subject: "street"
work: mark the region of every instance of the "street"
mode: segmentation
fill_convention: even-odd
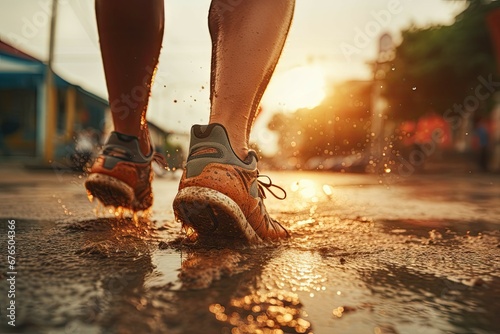
[[[1,316],[0,332],[7,333],[404,333],[500,333],[500,323],[500,174],[441,173],[403,176],[306,172],[269,172],[272,182],[286,189],[288,196],[283,202],[268,195],[266,205],[271,214],[289,230],[292,237],[280,243],[249,247],[185,244],[180,224],[175,222],[171,205],[177,189],[179,173],[154,180],[154,204],[150,215],[135,216],[105,208],[88,201],[83,185],[86,176],[64,170],[32,170],[2,167],[0,184]],[[14,316],[9,318],[9,305],[15,305]]]

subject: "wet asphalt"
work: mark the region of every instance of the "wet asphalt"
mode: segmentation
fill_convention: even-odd
[[[179,223],[174,221],[171,204],[176,192],[179,174],[172,174],[154,181],[155,203],[149,216],[136,217],[104,208],[89,202],[83,187],[84,175],[63,170],[34,171],[10,167],[0,167],[0,333],[353,333],[500,333],[500,175],[461,172],[403,176],[301,172],[270,172],[273,182],[286,188],[289,197],[283,201],[268,197],[266,204],[271,214],[290,230],[292,238],[283,242],[250,247],[222,244],[215,240],[213,244],[186,244]]]

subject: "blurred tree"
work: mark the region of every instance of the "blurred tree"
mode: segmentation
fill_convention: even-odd
[[[403,42],[396,48],[396,57],[386,78],[386,89],[383,94],[388,98],[390,106],[389,115],[396,119],[416,119],[421,115],[433,110],[441,114],[453,105],[462,103],[466,96],[474,94],[474,90],[479,83],[478,76],[486,78],[496,72],[493,48],[485,17],[494,8],[500,8],[500,1],[490,0],[468,0],[466,9],[457,16],[454,24],[447,26],[435,26],[427,28],[412,27],[402,32]]]

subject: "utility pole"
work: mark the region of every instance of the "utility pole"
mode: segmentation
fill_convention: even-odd
[[[45,129],[44,156],[44,163],[51,163],[54,157],[54,149],[56,134],[57,114],[56,109],[57,91],[54,83],[53,62],[54,55],[55,37],[57,16],[58,0],[52,0],[52,13],[50,26],[49,47],[49,52],[47,64],[46,81],[45,87],[46,97]]]

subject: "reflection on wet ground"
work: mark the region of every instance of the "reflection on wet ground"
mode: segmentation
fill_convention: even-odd
[[[379,183],[375,176],[302,173],[284,173],[273,176],[273,181],[285,187],[289,196],[285,202],[269,200],[266,206],[289,229],[293,238],[280,243],[249,247],[214,244],[210,245],[183,242],[179,224],[173,221],[171,210],[155,206],[152,217],[135,218],[75,216],[86,209],[67,201],[65,219],[48,219],[50,212],[42,220],[23,212],[6,218],[17,218],[18,273],[16,302],[19,306],[15,332],[96,333],[499,333],[500,327],[497,316],[500,312],[500,242],[498,197],[500,193],[500,177],[463,178],[430,176],[389,185]],[[176,180],[157,180],[155,190],[158,202],[168,202],[175,194]],[[6,223],[0,226],[2,250],[6,247]],[[15,204],[0,196],[6,208],[12,211]],[[41,180],[36,186],[45,191],[51,186]],[[22,195],[25,190],[11,184],[9,189]],[[2,320],[0,332],[13,331]],[[79,197],[76,187],[65,198]],[[0,290],[3,296],[7,285],[3,276]],[[52,200],[53,206],[62,205],[56,200]]]

